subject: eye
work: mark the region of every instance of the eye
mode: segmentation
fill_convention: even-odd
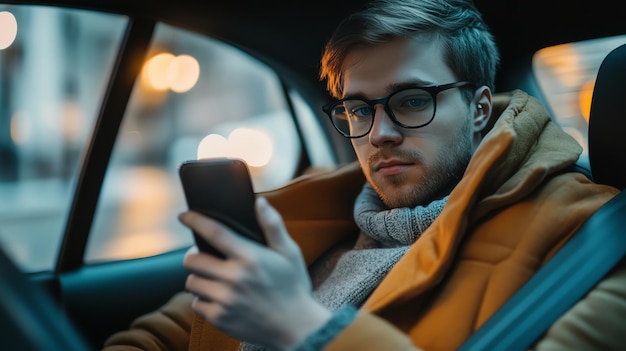
[[[418,111],[426,109],[430,107],[432,103],[432,99],[431,95],[427,92],[421,89],[408,89],[397,94],[393,96],[390,102],[390,106],[397,111]]]
[[[419,108],[427,104],[428,103],[427,99],[426,99],[422,97],[411,97],[402,101],[400,105],[401,107],[414,108]]]
[[[365,118],[371,116],[372,112],[372,110],[370,106],[366,105],[363,105],[356,108],[351,109],[350,114],[352,116],[359,118]]]
[[[366,102],[359,100],[349,100],[344,102],[344,106],[348,112],[349,118],[352,120],[366,119],[372,116],[372,109]]]
[[[331,108],[331,113],[334,118],[343,120],[347,120],[348,118],[345,107],[342,105],[338,105]]]

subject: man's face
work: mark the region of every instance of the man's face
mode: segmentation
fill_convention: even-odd
[[[426,126],[418,129],[407,129],[393,124],[382,105],[376,105],[373,128],[367,136],[351,140],[359,161],[367,179],[388,206],[392,208],[424,205],[449,193],[462,176],[477,144],[476,135],[479,131],[474,128],[473,113],[457,88],[440,92],[437,96],[436,114],[434,120]],[[394,92],[394,86],[404,83],[415,83],[423,86],[440,85],[455,82],[459,80],[444,62],[440,42],[435,40],[396,40],[376,47],[355,50],[348,55],[343,65],[344,97],[357,95],[370,99],[386,96]]]

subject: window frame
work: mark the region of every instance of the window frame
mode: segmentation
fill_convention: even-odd
[[[154,19],[143,17],[129,17],[129,21],[102,101],[94,129],[83,158],[75,188],[74,194],[70,208],[63,237],[54,272],[58,274],[75,270],[82,266],[88,240],[103,182],[118,132],[133,88],[141,71],[142,65],[148,52],[156,23]]]

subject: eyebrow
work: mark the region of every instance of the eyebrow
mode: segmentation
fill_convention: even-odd
[[[415,79],[407,81],[394,83],[388,85],[385,89],[388,95],[393,93],[393,92],[407,88],[416,87],[424,87],[437,85],[432,82],[419,79]],[[367,99],[364,93],[360,92],[355,92],[355,93],[344,95],[341,99],[356,98],[363,99]]]
[[[412,80],[410,81],[402,82],[391,84],[385,89],[389,94],[402,89],[414,87],[423,87],[432,86],[436,85],[436,84],[430,81],[418,80]]]

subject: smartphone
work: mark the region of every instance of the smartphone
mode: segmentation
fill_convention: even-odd
[[[189,209],[203,214],[213,218],[228,226],[238,233],[261,244],[265,244],[265,239],[256,217],[254,205],[255,201],[255,196],[247,164],[243,160],[234,158],[211,158],[213,159],[192,160],[183,162],[179,167],[179,174],[187,204]],[[195,242],[200,251],[206,252],[224,259],[224,255],[201,238],[197,233],[193,232]]]

